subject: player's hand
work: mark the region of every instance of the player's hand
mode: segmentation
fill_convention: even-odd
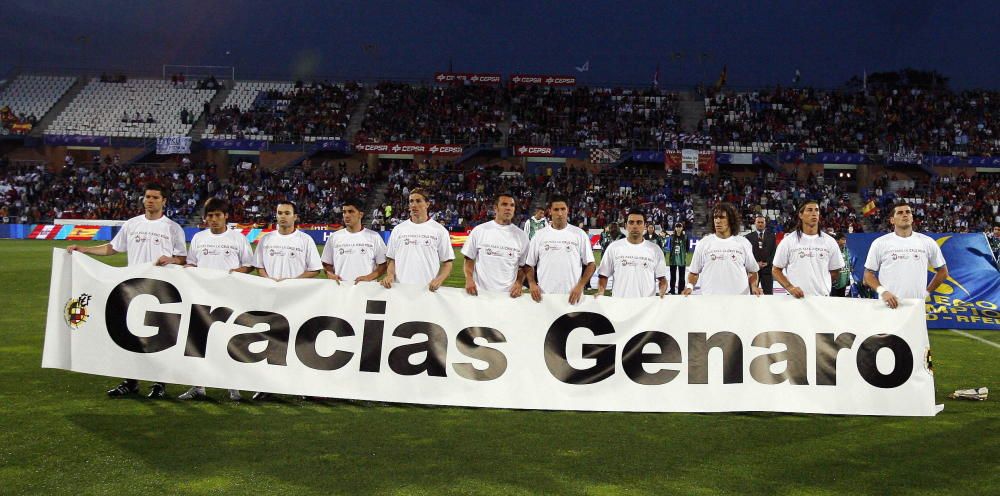
[[[365,282],[369,282],[374,280],[375,278],[369,275],[364,275],[366,276],[359,276],[354,280],[354,284],[357,285],[358,283]]]
[[[66,247],[66,251],[69,252],[79,251],[82,252],[82,247],[78,245],[74,244]]]
[[[691,295],[693,290],[690,288],[685,288],[681,293],[681,295],[686,296],[687,296]]]
[[[763,293],[763,289],[758,286],[756,287],[752,287],[750,292],[754,295],[760,297]]]
[[[800,288],[796,286],[793,286],[788,289],[789,294],[790,294],[796,298],[799,299],[805,297],[804,293]]]
[[[157,266],[165,266],[173,263],[174,262],[174,258],[173,257],[165,256],[160,256],[157,260],[155,264]]]
[[[889,308],[894,309],[898,307],[898,300],[895,295],[888,291],[884,291],[882,295],[882,299],[886,304]]]
[[[431,292],[435,292],[440,288],[443,283],[443,280],[435,279],[433,279],[429,284],[428,288]]]
[[[542,299],[542,294],[540,288],[537,283],[529,283],[529,291],[533,300],[536,302],[540,302]]]
[[[662,299],[665,297],[666,291],[664,290],[659,293],[659,298]]]
[[[581,300],[583,293],[583,287],[579,286],[574,286],[569,295],[569,302],[572,306],[576,304]]]
[[[339,285],[343,279],[337,274],[327,273],[327,279],[334,281]]]
[[[391,289],[393,280],[394,279],[394,275],[387,275],[387,276],[383,278],[380,282],[380,283],[383,287],[387,289]]]
[[[523,284],[516,281],[509,291],[511,298],[516,298],[520,297],[523,293]]]
[[[599,289],[594,294],[594,298],[596,299],[604,295],[605,290]]]
[[[465,289],[466,293],[473,296],[477,296],[478,292],[477,287],[475,283],[472,279],[468,279],[465,285]]]

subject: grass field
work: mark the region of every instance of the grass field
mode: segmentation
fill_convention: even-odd
[[[753,494],[1000,494],[1000,409],[996,395],[985,402],[955,402],[944,397],[955,388],[989,385],[999,395],[1000,349],[948,331],[932,331],[938,401],[947,407],[935,418],[858,417],[779,414],[664,414],[525,411],[434,407],[340,401],[315,403],[292,400],[255,404],[247,402],[109,399],[103,394],[116,380],[40,367],[52,247],[70,243],[2,240],[0,244],[0,276],[6,283],[0,320],[0,494],[568,494],[572,495]],[[462,286],[460,259],[450,280],[449,285]],[[974,336],[1000,343],[1000,333],[972,332]],[[125,258],[119,255],[103,261],[124,266]],[[170,386],[171,396],[184,392],[182,386]]]

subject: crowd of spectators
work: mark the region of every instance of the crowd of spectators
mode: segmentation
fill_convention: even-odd
[[[334,138],[344,138],[353,112],[357,109],[362,90],[361,86],[355,83],[335,84],[320,82],[305,84],[299,82],[294,89],[286,92],[274,90],[260,93],[250,108],[244,109],[234,106],[219,108],[210,113],[207,123],[215,125],[215,134],[233,134],[239,136],[269,135],[280,141],[295,141],[307,136]]]
[[[518,86],[509,91],[512,116],[509,136],[511,145],[568,146],[603,148],[665,148],[681,134],[677,94],[654,89],[640,90],[578,87],[571,89],[531,86]]]
[[[873,188],[869,191],[870,199],[875,202],[876,208],[870,217],[873,225],[888,226],[887,216],[893,204],[899,200],[904,200],[911,204],[914,211],[914,220],[918,230],[932,232],[984,232],[1000,221],[1000,175],[955,176],[939,176],[922,182],[908,181],[896,181],[887,174],[876,180]]]
[[[5,134],[25,134],[33,128],[38,122],[38,118],[35,114],[16,113],[10,106],[5,104],[0,109],[0,129]]]
[[[354,140],[359,143],[374,142],[407,142],[454,144],[502,144],[503,133],[500,126],[506,120],[507,94],[505,88],[482,85],[452,85],[440,87],[424,87],[398,83],[382,82],[374,88],[362,128]]]
[[[970,155],[988,155],[1000,152],[1000,92],[990,91],[966,91],[958,93],[913,89],[905,90],[886,90],[874,92],[873,103],[878,109],[877,117],[872,124],[879,130],[878,136],[886,145],[889,153],[904,153],[908,152],[920,154],[961,152]]]

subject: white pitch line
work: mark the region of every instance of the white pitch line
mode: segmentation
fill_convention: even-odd
[[[988,345],[998,348],[1000,348],[1000,344],[959,330],[954,329],[950,329],[951,332],[961,335],[974,340],[979,341]]]

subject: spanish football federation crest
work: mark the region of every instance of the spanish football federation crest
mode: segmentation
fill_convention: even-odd
[[[93,295],[83,293],[77,298],[73,298],[68,301],[64,310],[64,317],[67,323],[72,329],[76,330],[87,321],[89,315],[87,307]]]

